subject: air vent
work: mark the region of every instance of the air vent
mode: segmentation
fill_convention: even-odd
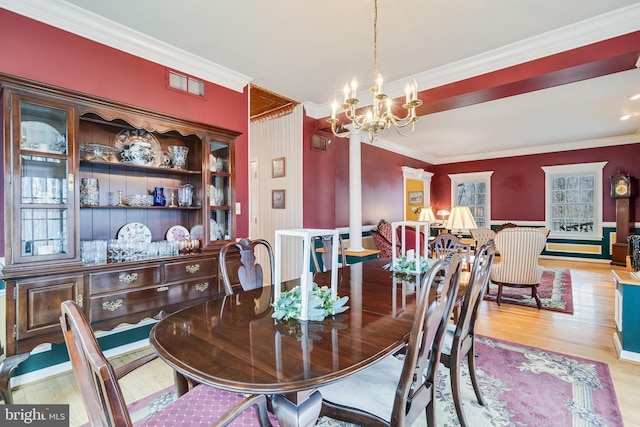
[[[195,95],[199,96],[204,97],[204,83],[190,76],[178,73],[174,71],[169,71],[169,87]]]

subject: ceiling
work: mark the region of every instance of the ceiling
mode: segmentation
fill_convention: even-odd
[[[387,129],[374,144],[436,164],[477,159],[639,142],[640,116],[620,122],[620,114],[640,112],[640,100],[630,101],[629,96],[640,92],[640,71],[636,66],[640,52],[640,2],[629,0],[468,0],[461,2],[430,0],[378,0],[378,69],[385,79],[385,90],[391,97],[402,97],[405,82],[416,80],[424,103],[413,136],[403,137]],[[209,75],[213,70],[236,73],[238,77],[305,106],[307,114],[318,119],[328,117],[333,97],[340,97],[344,84],[355,76],[365,90],[373,83],[373,0],[245,0],[238,2],[218,0],[109,0],[0,0],[0,6],[114,46],[136,44],[145,48],[133,53],[162,62],[156,54],[176,48],[188,58],[182,71],[225,85]],[[358,94],[363,101],[370,99],[366,90]],[[204,67],[192,65],[203,59]]]

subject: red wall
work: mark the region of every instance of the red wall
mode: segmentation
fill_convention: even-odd
[[[603,222],[615,222],[615,202],[609,195],[609,177],[616,174],[619,170],[635,177],[633,192],[636,196],[631,199],[631,221],[640,222],[640,141],[638,136],[638,143],[616,146],[446,164],[433,165],[384,150],[374,144],[362,143],[362,205],[364,225],[375,224],[381,219],[389,221],[399,221],[403,219],[403,180],[401,166],[407,166],[433,172],[431,191],[431,205],[435,210],[451,206],[450,194],[451,184],[448,174],[494,171],[491,180],[491,221],[545,221],[545,176],[541,166],[547,166],[607,161],[603,174]],[[317,129],[326,127],[324,121],[305,118],[304,137],[304,227],[332,228],[349,226],[349,139],[339,138]],[[311,136],[314,132],[331,138],[332,142],[326,152],[311,150]]]
[[[615,202],[609,195],[609,177],[620,171],[627,173],[636,178],[633,189],[635,196],[631,198],[632,212],[632,221],[640,222],[640,202],[638,180],[640,176],[640,137],[638,137],[638,143],[634,144],[550,153],[466,162],[433,166],[432,205],[438,208],[451,206],[450,193],[450,180],[447,174],[494,171],[491,180],[491,216],[493,221],[543,221],[545,217],[545,176],[541,166],[547,166],[608,161],[603,171],[603,222],[615,222]]]
[[[167,67],[131,55],[13,13],[0,8],[0,72],[18,76],[134,105],[139,107],[242,132],[235,145],[236,200],[248,207],[248,88],[241,93],[205,81],[205,98],[200,98],[167,88]],[[248,236],[248,215],[236,216],[238,236]]]
[[[328,228],[347,227],[349,223],[349,139],[339,138],[330,133],[318,130],[326,127],[326,122],[305,117],[304,126],[303,174],[304,184],[304,210],[303,227]],[[364,225],[377,224],[380,219],[391,221],[403,221],[404,207],[402,166],[428,170],[430,164],[378,148],[375,144],[363,143],[361,148],[362,162],[362,220]],[[311,137],[315,132],[332,139],[327,151],[311,150]]]

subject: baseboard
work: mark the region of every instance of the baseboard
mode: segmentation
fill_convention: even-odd
[[[615,349],[617,355],[620,360],[623,360],[635,362],[640,362],[640,353],[633,352],[622,349],[622,345],[620,342],[618,334],[614,332],[613,339]]]

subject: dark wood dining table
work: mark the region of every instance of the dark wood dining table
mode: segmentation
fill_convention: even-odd
[[[179,372],[202,383],[232,391],[270,395],[274,414],[282,426],[313,426],[321,410],[321,397],[317,388],[359,371],[400,348],[407,342],[412,325],[415,308],[415,282],[399,279],[383,267],[390,259],[375,259],[338,269],[338,296],[349,296],[349,309],[345,312],[321,321],[273,320],[271,302],[272,287],[246,291],[189,307],[160,320],[150,332],[150,344],[163,360]],[[330,272],[316,274],[314,281],[320,286],[330,283]],[[282,286],[287,287],[295,285],[293,281]]]

